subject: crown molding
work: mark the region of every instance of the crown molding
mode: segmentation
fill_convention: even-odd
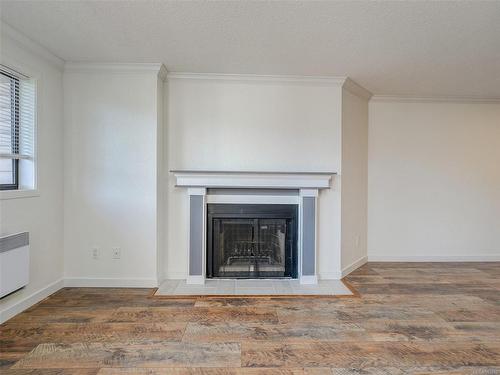
[[[265,75],[243,74],[229,74],[207,73],[193,73],[173,72],[169,72],[167,76],[168,80],[177,79],[206,80],[237,81],[264,82],[279,82],[296,83],[319,84],[343,85],[347,77],[319,76],[306,76],[284,75]]]
[[[64,60],[59,57],[50,51],[45,47],[29,38],[22,33],[3,21],[0,21],[0,25],[2,37],[6,36],[19,44],[34,54],[41,57],[45,60],[50,63],[58,69],[63,71],[64,65]]]
[[[155,71],[162,80],[167,75],[167,71],[165,67],[162,63],[109,63],[87,62],[66,62],[64,65],[65,72],[85,73],[94,72],[121,73],[145,73],[150,72],[155,73]]]
[[[353,80],[348,77],[346,77],[342,87],[351,93],[359,97],[369,100],[371,99],[373,95],[371,92],[360,85]]]
[[[475,97],[471,96],[472,97],[462,96],[464,97],[452,96],[447,97],[439,96],[433,96],[423,97],[413,96],[409,96],[401,95],[403,96],[381,95],[373,95],[370,101],[373,102],[389,102],[412,103],[461,103],[468,104],[466,103],[489,104],[500,104],[500,98]]]
[[[167,81],[168,71],[165,65],[163,64],[161,64],[158,74],[158,77],[163,81]]]

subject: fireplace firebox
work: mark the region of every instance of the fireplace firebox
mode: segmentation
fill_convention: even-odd
[[[298,230],[297,215],[297,205],[279,204],[207,204],[207,278],[297,278],[297,236]]]

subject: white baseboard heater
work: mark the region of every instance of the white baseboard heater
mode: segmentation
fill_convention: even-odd
[[[1,298],[27,285],[29,281],[29,233],[26,232],[0,237],[0,298]]]

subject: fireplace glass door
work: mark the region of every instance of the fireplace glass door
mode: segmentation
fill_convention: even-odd
[[[293,266],[293,254],[295,235],[294,230],[295,218],[279,217],[212,217],[210,224],[211,229],[210,244],[208,277],[233,278],[259,278],[294,277]]]

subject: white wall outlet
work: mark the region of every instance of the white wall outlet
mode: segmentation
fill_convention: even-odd
[[[116,247],[112,248],[112,258],[115,259],[120,259],[121,257],[121,249],[119,247]]]
[[[99,259],[99,248],[97,247],[93,247],[91,252],[92,258],[96,260]]]

